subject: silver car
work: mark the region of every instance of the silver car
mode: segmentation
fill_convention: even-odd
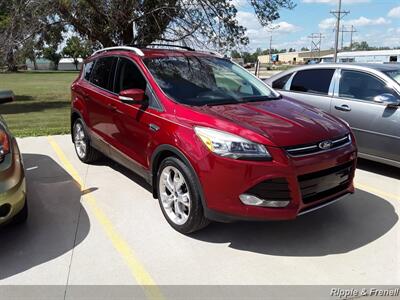
[[[298,67],[285,71],[264,81],[284,95],[321,109],[348,122],[353,130],[358,143],[360,157],[395,166],[400,167],[400,64],[355,64],[322,64]]]

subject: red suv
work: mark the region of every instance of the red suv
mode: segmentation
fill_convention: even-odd
[[[227,222],[234,220],[275,220],[294,219],[299,215],[327,205],[354,191],[353,182],[357,151],[353,136],[347,124],[342,121],[319,110],[281,96],[257,78],[230,60],[213,53],[182,49],[151,46],[146,48],[124,47],[106,48],[95,53],[87,60],[79,77],[72,85],[72,103],[71,126],[73,140],[78,157],[85,163],[93,162],[103,154],[141,175],[152,185],[154,198],[158,198],[163,214],[171,226],[182,233],[188,233],[201,229],[212,220]]]

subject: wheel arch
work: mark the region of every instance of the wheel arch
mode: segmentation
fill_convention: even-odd
[[[157,147],[153,153],[151,157],[150,165],[150,169],[152,177],[152,185],[153,197],[156,198],[158,197],[158,190],[157,175],[158,169],[161,163],[165,158],[173,156],[176,157],[186,164],[191,171],[193,172],[200,195],[201,201],[204,209],[207,209],[204,193],[199,179],[196,172],[191,163],[184,153],[172,145],[165,144]]]

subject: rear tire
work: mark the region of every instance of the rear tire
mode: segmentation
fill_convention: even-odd
[[[83,121],[79,118],[74,122],[72,136],[76,153],[79,159],[83,162],[89,164],[98,161],[102,156],[102,154],[90,145],[89,137]]]
[[[25,202],[24,206],[21,211],[16,214],[10,222],[9,224],[12,225],[18,225],[26,222],[26,221],[28,217],[28,204],[26,199],[25,198]]]
[[[169,224],[180,233],[187,234],[197,231],[207,226],[211,222],[205,218],[200,194],[197,185],[197,181],[195,176],[189,167],[185,165],[182,161],[175,157],[168,157],[162,161],[157,173],[157,191],[160,207],[164,216]]]

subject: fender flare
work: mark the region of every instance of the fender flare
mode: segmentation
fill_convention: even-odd
[[[195,184],[197,185],[200,195],[200,197],[203,207],[205,213],[208,209],[204,194],[203,189],[197,174],[195,170],[189,160],[182,151],[171,145],[167,144],[162,144],[157,147],[154,151],[151,157],[150,164],[150,168],[152,179],[151,178],[153,193],[153,197],[157,199],[157,192],[158,188],[157,183],[157,169],[154,168],[161,154],[165,151],[171,152],[184,162],[193,173],[196,181]]]

